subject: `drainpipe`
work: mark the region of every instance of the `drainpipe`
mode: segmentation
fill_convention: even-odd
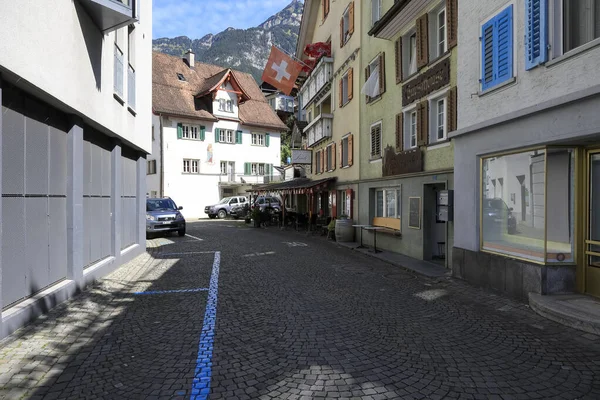
[[[160,140],[160,178],[159,176],[160,184],[160,197],[164,199],[164,153],[163,128],[163,118],[162,114],[159,114],[159,118]]]

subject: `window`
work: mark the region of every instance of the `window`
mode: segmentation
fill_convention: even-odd
[[[482,250],[528,259],[538,263],[573,262],[574,258],[573,238],[574,234],[574,151],[570,149],[548,148],[506,155],[489,157],[482,160],[482,183],[481,216],[482,226],[481,246]]]
[[[264,146],[265,144],[265,135],[263,134],[256,133],[252,133],[252,145],[260,146]]]
[[[445,140],[447,136],[447,98],[445,97],[430,100],[429,108],[430,112],[429,120],[430,122],[429,143],[434,143]]]
[[[326,163],[326,171],[333,171],[335,168],[335,146],[334,144],[330,144],[330,145],[326,147],[325,161]]]
[[[341,104],[344,105],[349,102],[348,91],[348,74],[344,75],[341,82],[342,82],[342,86],[341,99],[342,100]]]
[[[218,100],[219,104],[219,111],[226,112],[233,112],[233,101],[231,100],[224,99],[220,99]]]
[[[151,134],[152,140],[153,141],[155,141],[155,128],[156,127],[152,126]]]
[[[442,56],[447,50],[447,36],[446,15],[446,11],[445,7],[436,11],[429,15],[429,20],[433,22],[430,24],[429,36],[430,38],[430,46],[431,60]]]
[[[221,161],[220,164],[220,171],[221,175],[226,175],[227,173],[227,162],[225,161]]]
[[[254,163],[251,166],[251,174],[253,175],[257,175],[258,169],[258,164]]]
[[[376,25],[375,24],[381,17],[381,0],[372,0],[372,25]]]
[[[186,82],[186,79],[183,74],[179,73],[177,73],[178,80],[181,81]]]
[[[514,76],[513,65],[513,6],[511,5],[482,25],[481,32],[481,60],[482,64],[481,71],[481,77],[482,91],[491,88],[508,80]]]
[[[184,139],[193,139],[197,140],[199,139],[198,130],[198,126],[182,125],[182,136],[180,136]]]
[[[187,173],[198,174],[199,172],[199,160],[188,159],[184,159],[183,162],[183,173]]]
[[[330,0],[322,0],[322,6],[323,16],[323,20],[327,17],[330,9]]]
[[[367,103],[372,101],[378,98],[385,90],[385,76],[384,53],[380,53],[379,55],[372,60],[369,64],[367,68],[367,74],[368,78],[365,84],[365,92],[367,96]]]
[[[403,37],[403,41],[402,45],[403,53],[402,65],[403,71],[403,77],[409,77],[417,72],[417,41],[416,30],[413,30],[408,34]]]
[[[265,164],[261,164],[263,163],[259,164],[258,165],[258,174],[261,175],[265,175]]]
[[[342,17],[340,21],[340,47],[342,47],[347,43],[354,31],[354,3],[352,0],[344,12]]]
[[[148,160],[147,163],[147,175],[157,174],[156,173],[156,160]]]
[[[352,165],[352,157],[353,145],[352,140],[353,142],[352,134],[345,136],[341,141],[341,167],[347,167]]]
[[[375,217],[394,218],[401,218],[401,192],[399,188],[388,188],[384,189],[375,189]]]
[[[135,26],[131,24],[128,28],[128,94],[128,105],[130,109],[135,110],[136,100],[136,90],[135,67]]]
[[[321,153],[319,150],[317,153],[316,151],[315,163],[316,169],[315,173],[317,174],[321,173]]]
[[[408,150],[409,149],[416,148],[418,143],[417,130],[417,113],[416,109],[413,109],[404,113],[404,129],[405,135],[404,144],[404,148]]]
[[[115,43],[114,54],[114,93],[122,99],[123,98],[124,84],[123,85],[124,77],[124,56],[122,51],[117,43]]]
[[[377,123],[372,125],[370,129],[371,141],[371,159],[376,159],[381,158],[381,140],[382,122]]]
[[[600,0],[562,0],[563,26],[564,32],[563,43],[563,49],[565,53],[600,37]]]
[[[219,142],[222,143],[234,143],[234,134],[232,130],[220,129],[219,132]]]

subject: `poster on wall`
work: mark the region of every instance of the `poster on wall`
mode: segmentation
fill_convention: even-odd
[[[421,229],[421,197],[409,197],[409,222],[408,224],[409,228],[417,229]]]

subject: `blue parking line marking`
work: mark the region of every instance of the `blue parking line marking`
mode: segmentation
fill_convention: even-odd
[[[211,277],[209,290],[203,325],[199,343],[197,362],[192,387],[190,400],[203,400],[208,399],[212,373],[212,359],[217,306],[218,284],[220,264],[220,253],[218,250],[215,254]]]
[[[149,291],[139,292],[135,292],[134,295],[151,295],[160,294],[181,293],[189,293],[206,291],[210,290],[207,288],[195,288],[191,289],[187,289],[171,290]]]

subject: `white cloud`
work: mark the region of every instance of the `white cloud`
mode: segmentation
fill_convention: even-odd
[[[187,36],[193,39],[198,39],[209,33],[217,34],[229,27],[244,29],[258,25],[288,5],[292,0],[214,0],[210,1],[204,0],[153,0],[153,38]]]

